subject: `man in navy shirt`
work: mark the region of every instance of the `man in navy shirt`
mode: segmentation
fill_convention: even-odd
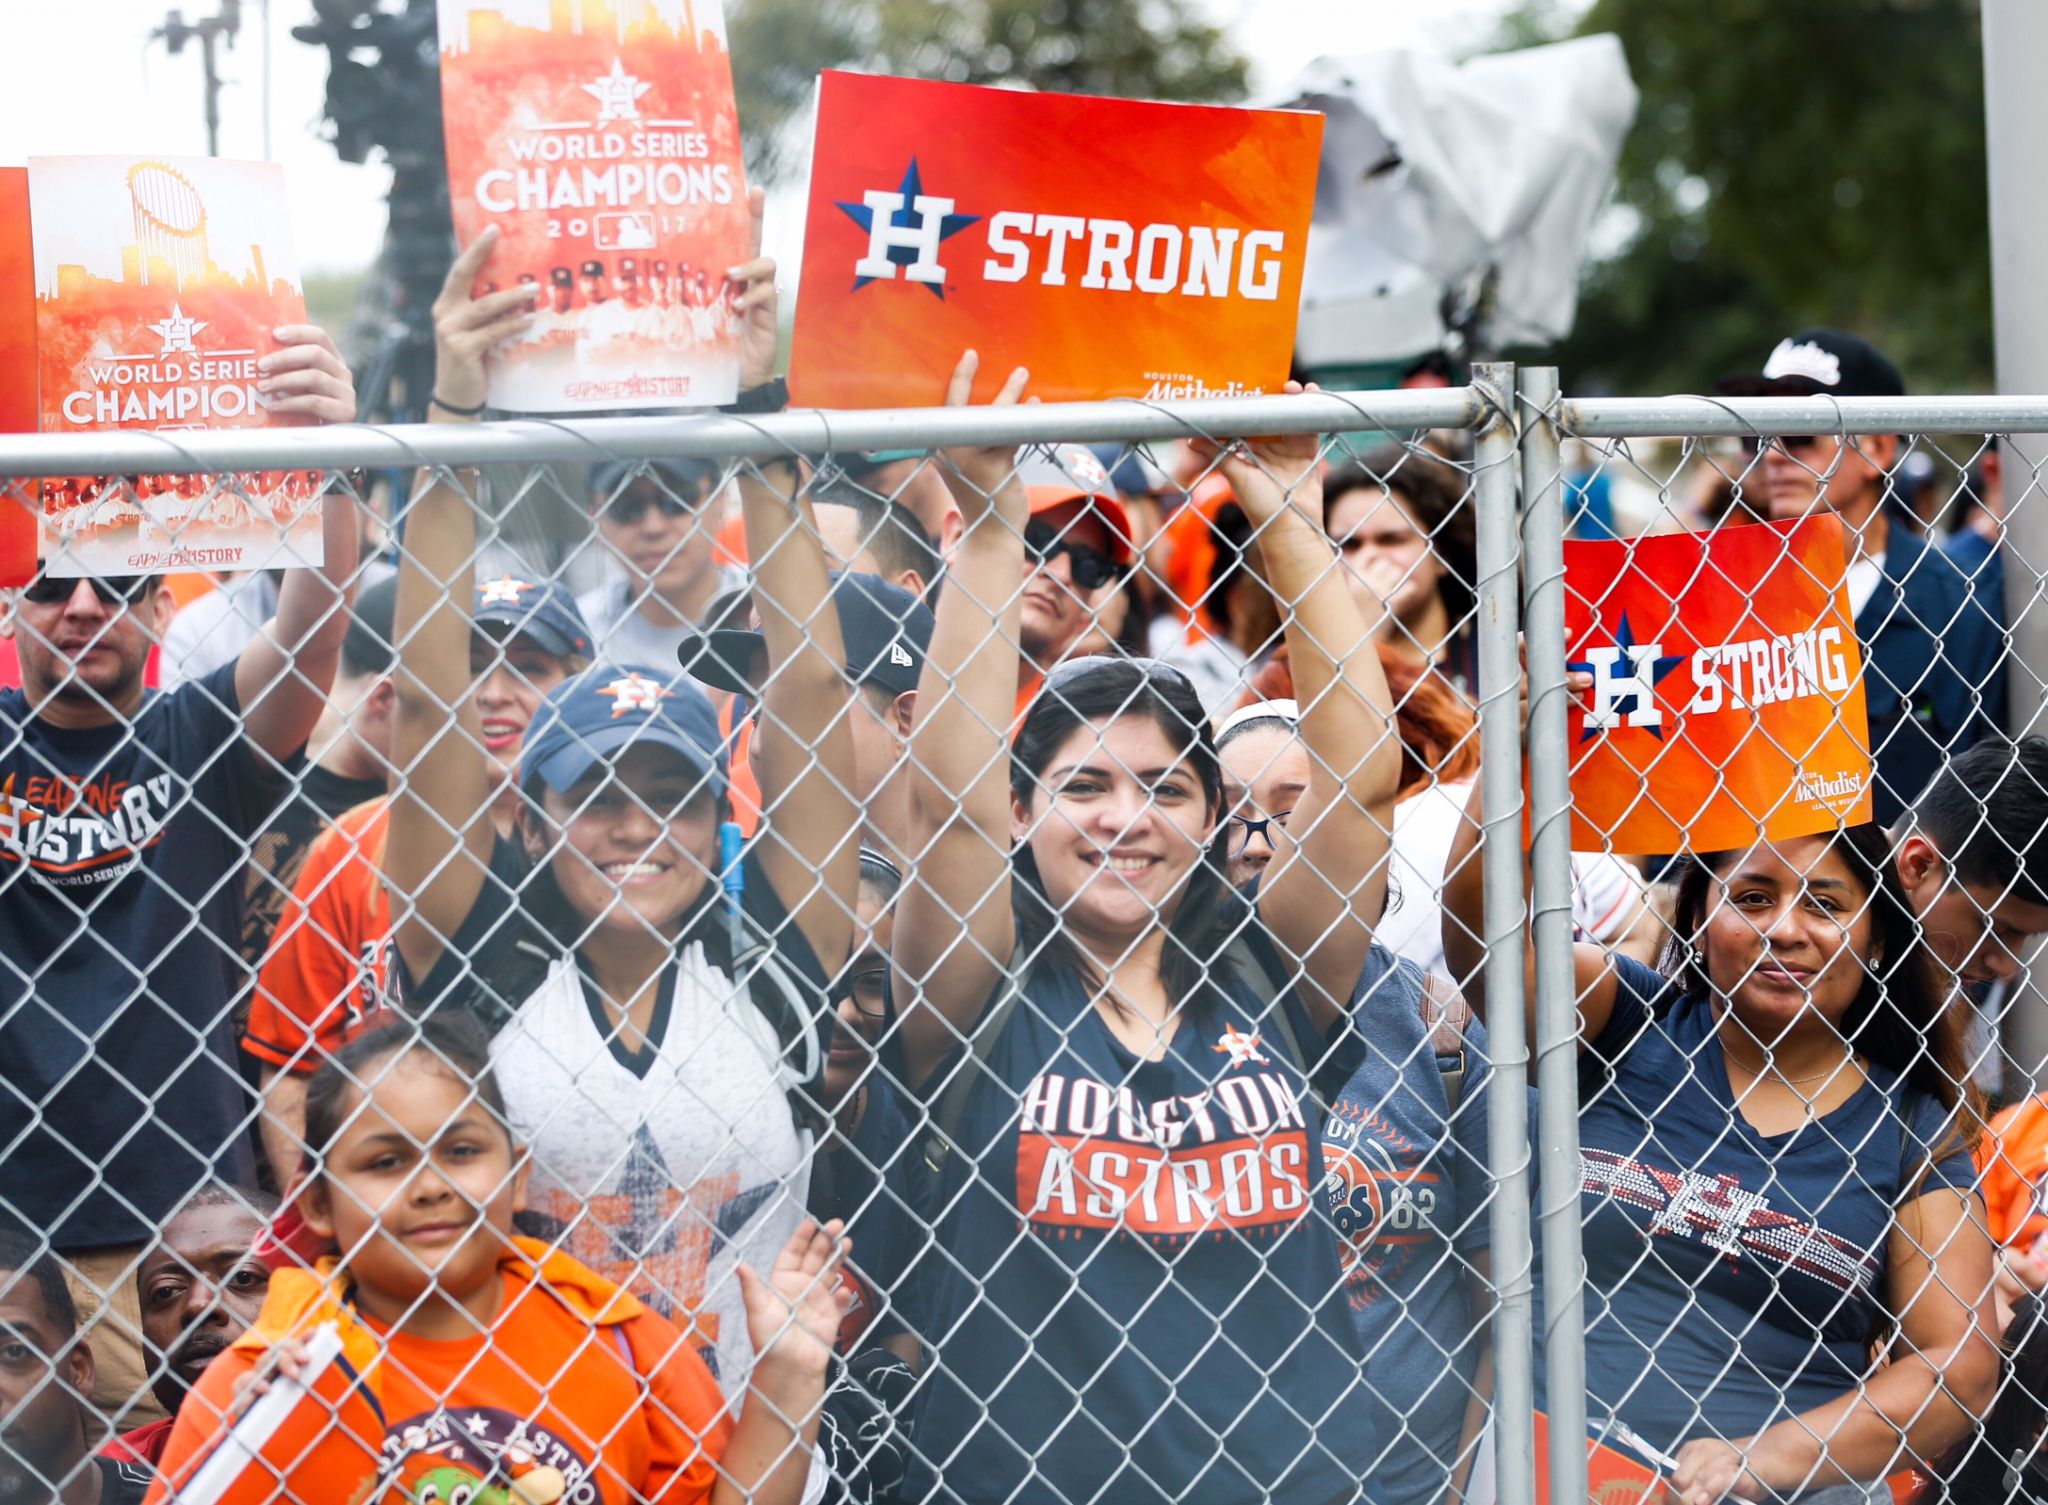
[[[1768,439],[1757,446],[1758,458],[1744,479],[1746,489],[1761,492],[1769,518],[1788,521],[1825,508],[1841,519],[1847,533],[1848,593],[1865,661],[1864,683],[1875,772],[1872,813],[1889,827],[1928,784],[1947,756],[1963,752],[2003,717],[2003,640],[1950,557],[1889,520],[1884,505],[1901,442],[1896,434],[1844,436],[1823,434]],[[1903,397],[1905,386],[1897,367],[1864,340],[1836,331],[1818,328],[1785,339],[1773,350],[1760,373],[1726,378],[1719,389],[1728,395],[1869,397]]]
[[[0,630],[18,647],[23,686],[0,692],[0,972],[0,1223],[47,1241],[60,1257],[89,1328],[100,1407],[133,1423],[152,1419],[134,1292],[136,1265],[167,1214],[216,1172],[229,1181],[251,1178],[248,1115],[229,1020],[243,978],[238,949],[248,842],[269,814],[323,706],[348,618],[341,592],[355,571],[358,532],[352,498],[339,490],[323,500],[324,566],[287,572],[275,616],[232,663],[167,693],[145,691],[143,666],[174,608],[158,577],[38,578],[13,595]],[[343,423],[354,416],[354,388],[331,340],[314,326],[286,326],[268,366],[272,411]]]

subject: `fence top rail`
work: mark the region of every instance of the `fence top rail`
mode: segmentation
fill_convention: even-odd
[[[1008,443],[1166,440],[1203,435],[1253,436],[1289,432],[1366,433],[1477,426],[1487,407],[1476,387],[1431,390],[1342,392],[1154,402],[1134,399],[1086,403],[851,411],[796,410],[763,416],[697,415],[549,420],[519,419],[477,424],[356,425],[216,431],[96,431],[70,434],[0,435],[0,476],[185,473],[307,468],[397,467],[735,456],[759,460],[785,455]]]
[[[1745,398],[1692,396],[1567,399],[1560,404],[1559,424],[1567,434],[1587,438],[1677,438],[1823,433],[2000,434],[2048,432],[2048,396],[1990,396],[1878,398]]]

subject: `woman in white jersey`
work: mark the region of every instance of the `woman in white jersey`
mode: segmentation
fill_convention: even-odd
[[[803,1219],[810,1144],[802,1103],[819,1068],[824,982],[843,966],[851,942],[858,850],[841,638],[820,546],[790,463],[766,463],[739,483],[771,671],[759,710],[777,733],[757,740],[753,767],[772,815],[743,862],[720,846],[729,811],[723,746],[707,699],[671,665],[598,665],[556,689],[527,732],[518,767],[523,797],[516,832],[499,838],[486,818],[487,774],[476,751],[465,603],[476,546],[471,476],[432,487],[409,508],[399,581],[398,786],[385,862],[407,1009],[469,1008],[495,1030],[493,1057],[516,1133],[532,1150],[531,1226],[689,1330],[735,1405],[745,1396],[749,1351],[735,1264],[756,1264]],[[435,421],[463,421],[485,401],[483,354],[530,318],[521,290],[470,298],[495,239],[465,251],[438,302]],[[733,277],[751,354],[774,341],[772,264],[756,260]]]

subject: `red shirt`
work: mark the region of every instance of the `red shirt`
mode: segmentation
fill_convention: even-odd
[[[100,1451],[100,1456],[119,1462],[139,1463],[154,1468],[159,1465],[175,1422],[174,1415],[122,1434],[110,1440]]]

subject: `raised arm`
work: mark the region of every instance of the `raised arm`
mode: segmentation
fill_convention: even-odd
[[[1311,775],[1259,892],[1260,916],[1289,959],[1299,962],[1307,983],[1301,994],[1318,1026],[1327,1030],[1348,1007],[1386,897],[1386,863],[1402,761],[1391,699],[1370,629],[1346,587],[1323,523],[1318,440],[1313,436],[1287,436],[1234,446],[1219,455],[1220,467],[1252,524],[1265,579],[1280,605]]]
[[[393,762],[402,773],[394,792],[383,866],[385,884],[392,894],[397,950],[413,978],[424,977],[470,912],[485,880],[494,837],[488,814],[495,776],[484,755],[479,713],[472,696],[469,658],[476,536],[472,496],[479,480],[473,469],[462,484],[439,475],[408,507],[401,550],[393,628],[398,646]],[[498,239],[489,228],[456,261],[434,306],[437,354],[432,422],[474,422],[443,407],[480,407],[485,399],[484,354],[530,321],[534,283],[473,300],[469,291]]]
[[[911,755],[909,848],[917,868],[898,901],[893,957],[905,1000],[899,1035],[910,1085],[917,1088],[975,1021],[1008,962],[1014,942],[1010,868],[1011,835],[1008,736],[1015,713],[1019,663],[1020,605],[1028,499],[1015,477],[1014,448],[998,447],[946,451],[947,478],[963,517],[964,530],[939,601],[933,639],[920,680]],[[953,374],[948,405],[965,406],[979,360],[969,351]],[[995,403],[1016,404],[1028,378],[1022,368],[1012,373]]]
[[[1443,888],[1442,940],[1447,968],[1469,1004],[1483,1020],[1487,1010],[1481,828],[1484,819],[1480,785],[1475,781],[1463,820],[1459,823],[1446,864]],[[1618,983],[1605,949],[1579,942],[1573,946],[1574,971],[1579,1003],[1581,1043],[1598,1037],[1611,1017]],[[1524,969],[1524,999],[1530,1039],[1537,1038],[1537,993],[1533,942],[1525,907],[1519,940]],[[1533,892],[1525,853],[1523,893]]]
[[[280,762],[297,754],[305,745],[332,686],[347,625],[346,595],[356,569],[359,540],[355,498],[338,488],[322,498],[323,564],[285,572],[275,616],[251,640],[236,663],[235,684],[248,740]],[[262,389],[274,414],[306,416],[319,423],[348,423],[357,415],[351,375],[327,333],[315,325],[290,325],[275,331],[281,347],[262,361]]]
[[[857,897],[860,807],[857,801],[845,653],[838,613],[830,605],[828,572],[812,509],[792,460],[776,460],[742,471],[738,482],[768,669],[760,705],[763,732],[752,744],[769,835],[759,846],[760,865],[828,975],[836,974],[850,954]],[[774,263],[758,259],[744,266],[739,306],[748,317],[775,323]]]
[[[1901,1448],[1915,1458],[1932,1458],[1962,1440],[1987,1412],[2001,1382],[2001,1359],[1994,1331],[1992,1250],[1976,1195],[1940,1187],[1899,1208],[1887,1243],[1888,1307],[1899,1315],[1899,1335],[1886,1362],[1864,1384],[1818,1407],[1777,1423],[1752,1439],[1691,1441],[1678,1451],[1673,1491],[1686,1505],[1729,1498],[1748,1500],[1788,1497],[1835,1484],[1874,1482],[1906,1465]]]

